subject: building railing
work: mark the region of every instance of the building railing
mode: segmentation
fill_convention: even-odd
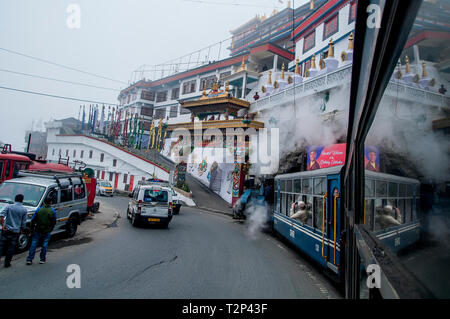
[[[352,71],[352,64],[348,64],[328,73],[304,80],[303,82],[296,85],[291,85],[286,88],[268,96],[263,97],[251,103],[250,109],[253,113],[259,111],[292,101],[294,94],[296,99],[311,95],[320,92],[345,84],[350,83]],[[450,98],[444,95],[407,85],[391,79],[385,92],[389,96],[433,106],[450,108]]]

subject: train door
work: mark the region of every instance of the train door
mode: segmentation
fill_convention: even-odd
[[[324,252],[327,261],[327,265],[333,272],[338,273],[340,261],[339,247],[340,233],[340,182],[338,176],[329,176],[328,180],[326,206],[326,220],[325,225],[326,229],[325,234],[325,247]]]

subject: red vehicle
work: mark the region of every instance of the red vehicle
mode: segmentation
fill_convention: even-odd
[[[0,153],[0,185],[3,181],[17,177],[19,170],[28,170],[32,162],[27,156],[10,153]]]

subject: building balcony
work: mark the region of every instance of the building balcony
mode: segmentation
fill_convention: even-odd
[[[318,93],[326,91],[346,84],[350,84],[352,71],[352,65],[348,64],[328,73],[316,76],[312,78],[304,78],[303,82],[296,85],[292,84],[282,90],[276,91],[269,96],[261,97],[256,101],[251,102],[250,108],[250,112],[257,112],[272,108],[285,104],[292,103],[294,96],[296,100]],[[450,97],[414,86],[409,85],[393,79],[389,83],[386,89],[385,94],[390,97],[395,98],[409,102],[418,103],[439,108],[450,109]],[[262,86],[261,79],[258,87]]]

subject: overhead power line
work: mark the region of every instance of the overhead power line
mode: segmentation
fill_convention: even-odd
[[[3,89],[12,91],[16,91],[18,92],[31,94],[44,96],[62,99],[77,101],[84,102],[99,104],[115,105],[119,105],[115,103],[96,101],[95,101],[84,99],[75,98],[71,97],[61,96],[50,94],[39,92],[25,90],[7,87],[0,86],[0,89]]]
[[[77,85],[102,89],[114,91],[120,91],[120,89],[116,89],[112,88],[97,86],[89,84],[79,82],[75,82],[64,80],[37,75],[19,72],[5,69],[0,69],[1,72],[6,72],[14,74],[22,75],[31,77],[60,82],[65,83],[67,83]]]
[[[74,71],[89,75],[100,78],[112,81],[123,84],[127,84],[126,82],[120,81],[103,76],[78,69],[68,66],[57,63],[47,60],[29,55],[15,51],[9,49],[3,48],[0,47],[0,50],[14,54],[22,56],[42,62],[57,66],[63,68]]]

